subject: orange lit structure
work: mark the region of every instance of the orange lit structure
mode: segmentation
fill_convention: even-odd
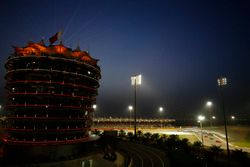
[[[94,112],[92,105],[96,103],[97,90],[99,86],[99,80],[101,77],[100,68],[97,64],[98,60],[91,57],[87,51],[81,51],[79,47],[74,50],[66,47],[62,44],[46,46],[43,42],[38,43],[30,43],[25,47],[15,47],[15,51],[7,60],[5,65],[7,72],[5,77],[7,82],[6,85],[8,101],[6,107],[9,113],[7,120],[6,134],[3,140],[5,144],[11,147],[22,146],[32,146],[36,147],[45,146],[55,146],[72,145],[82,143],[89,140],[89,132],[92,121],[92,112]],[[34,154],[31,150],[29,154]]]

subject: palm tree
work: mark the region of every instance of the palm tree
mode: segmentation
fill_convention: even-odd
[[[204,152],[202,142],[198,141],[195,141],[192,146],[192,154],[198,159],[203,159],[204,157]]]
[[[177,140],[177,147],[187,153],[189,153],[190,149],[189,144],[189,140],[186,138],[185,138],[181,140]]]
[[[202,146],[202,142],[198,141],[195,141],[193,144],[194,148],[195,147],[201,148]]]
[[[170,135],[169,138],[171,140],[176,141],[180,140],[178,135]]]
[[[159,139],[157,141],[157,146],[162,149],[163,148],[164,149],[165,148],[165,144],[167,137],[167,135],[165,134],[161,134],[163,135],[160,135]]]
[[[212,145],[209,149],[209,150],[211,153],[212,159],[215,159],[216,160],[218,156],[222,151],[222,150],[220,146]]]
[[[166,149],[169,151],[173,150],[177,147],[177,143],[179,140],[179,136],[177,135],[171,135],[166,139],[165,143]]]
[[[151,137],[151,138],[153,142],[153,143],[157,143],[158,140],[160,136],[158,133],[154,133]]]
[[[132,132],[128,132],[127,135],[129,138],[131,142],[133,138],[134,137]]]
[[[129,137],[133,137],[133,133],[132,132],[128,132],[127,135]]]
[[[161,137],[161,138],[164,142],[167,138],[167,135],[166,134],[162,134]]]
[[[119,137],[124,137],[126,134],[127,133],[123,130],[120,130],[119,133]]]
[[[137,134],[139,138],[142,137],[143,137],[143,133],[140,129],[139,131],[138,129]]]
[[[232,159],[236,160],[237,161],[242,164],[245,164],[246,166],[246,163],[249,163],[248,153],[243,151],[242,149],[235,149],[237,150],[232,150]]]
[[[96,128],[93,132],[93,134],[94,134],[98,136],[102,135],[101,134],[101,131],[97,129]]]
[[[149,132],[148,132],[143,135],[147,138],[145,139],[151,139],[149,138],[153,135]]]

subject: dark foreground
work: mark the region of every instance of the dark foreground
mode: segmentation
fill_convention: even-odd
[[[189,143],[188,139],[181,139],[176,135],[167,136],[165,135],[154,134],[138,132],[136,140],[131,133],[126,134],[122,131],[120,131],[118,136],[107,136],[97,133],[101,138],[92,144],[89,151],[83,150],[83,154],[73,157],[67,157],[69,158],[55,161],[36,161],[32,160],[24,162],[23,160],[11,161],[8,159],[0,159],[0,167],[21,167],[25,166],[34,167],[64,167],[68,166],[73,167],[99,167],[97,166],[106,167],[118,166],[125,167],[129,166],[132,167],[149,167],[153,166],[162,167],[180,167],[182,166],[189,167],[245,167],[250,166],[249,154],[240,150],[231,150],[229,160],[227,156],[226,151],[217,146],[205,147],[199,142],[195,142],[194,144]],[[123,157],[120,163],[119,157]]]

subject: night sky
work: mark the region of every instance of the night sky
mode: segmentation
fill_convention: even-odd
[[[63,30],[62,42],[65,46],[75,48],[79,44],[82,50],[88,49],[92,57],[100,59],[99,65],[102,71],[102,78],[100,82],[99,94],[97,98],[97,116],[128,117],[129,113],[127,108],[128,104],[133,104],[133,88],[130,82],[131,75],[142,74],[142,84],[138,89],[138,117],[159,117],[158,106],[164,106],[164,113],[161,117],[185,119],[190,118],[195,119],[198,113],[206,112],[205,103],[208,99],[214,102],[213,110],[217,117],[221,117],[221,107],[219,90],[216,81],[219,76],[226,76],[228,80],[228,85],[225,90],[225,102],[228,115],[233,114],[238,118],[250,118],[250,11],[250,5],[249,1],[211,0],[194,1],[188,0],[184,1],[134,0],[88,0],[69,0],[65,1],[53,0],[0,0],[0,7],[0,74],[0,102],[4,104],[5,94],[5,82],[4,78],[5,72],[4,64],[7,58],[13,51],[12,46],[25,46],[28,41],[38,42],[43,38],[48,46],[48,39],[58,31]]]

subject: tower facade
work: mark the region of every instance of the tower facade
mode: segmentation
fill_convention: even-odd
[[[78,48],[74,50],[66,47],[61,43],[58,45],[45,46],[43,42],[38,43],[29,43],[24,47],[15,47],[15,51],[7,60],[5,65],[7,73],[5,77],[6,81],[7,101],[6,108],[8,112],[7,119],[6,135],[3,140],[7,145],[12,146],[57,146],[69,145],[81,143],[89,140],[89,131],[92,121],[93,104],[96,104],[96,97],[98,93],[99,81],[101,77],[100,68],[97,64],[98,60],[91,57],[87,51],[82,51]]]

